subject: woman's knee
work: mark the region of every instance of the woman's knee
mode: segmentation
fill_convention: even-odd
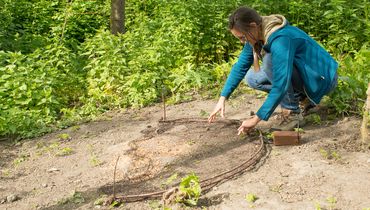
[[[252,69],[250,69],[247,73],[245,77],[245,82],[248,86],[252,88],[257,89],[259,84],[258,83],[255,78],[255,76]]]
[[[258,88],[258,84],[256,80],[253,76],[252,74],[247,74],[245,77],[245,83],[250,87],[254,89],[257,89]]]

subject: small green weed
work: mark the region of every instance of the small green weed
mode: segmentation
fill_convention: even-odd
[[[265,98],[267,95],[267,93],[260,91],[258,91],[256,95],[256,98],[259,99]]]
[[[119,202],[115,200],[115,201],[112,202],[112,204],[110,204],[111,209],[112,208],[116,208],[121,206],[123,204]]]
[[[304,129],[302,128],[294,128],[294,131],[297,132],[304,133]]]
[[[209,113],[202,109],[202,111],[201,109],[199,115],[202,117],[208,117],[209,115]]]
[[[329,204],[329,208],[330,210],[335,209],[335,206],[337,202],[337,199],[334,197],[329,197],[326,199]]]
[[[94,203],[95,206],[100,206],[104,204],[104,198],[99,198],[95,200]]]
[[[315,205],[315,210],[322,210],[320,203],[317,202],[313,205]]]
[[[75,191],[74,191],[70,199],[72,200],[70,201],[76,204],[79,204],[85,202],[85,201],[84,197],[83,197],[81,192]]]
[[[326,159],[329,159],[328,156],[329,158],[329,154],[328,151],[324,150],[326,149],[320,148],[319,153],[320,151],[321,156]]]
[[[149,204],[150,209],[155,210],[173,210],[169,207],[163,206],[160,202],[156,200],[151,200],[153,201],[149,201],[148,206]],[[186,210],[189,208],[185,208]]]
[[[241,133],[239,136],[240,139],[244,139],[246,136],[246,134],[245,133]]]
[[[201,188],[199,182],[199,178],[193,173],[183,178],[179,186],[179,190],[181,194],[176,197],[176,202],[181,203],[192,206],[196,206],[198,202],[198,200],[201,194]]]
[[[273,156],[277,156],[281,155],[281,152],[274,149],[271,151],[271,155]]]
[[[341,158],[341,157],[336,151],[332,151],[331,153],[331,157],[336,160],[342,159]]]
[[[76,125],[70,128],[72,129],[70,130],[75,131],[80,130],[80,126],[78,125]]]
[[[321,125],[322,121],[320,115],[319,115],[315,113],[313,114],[311,114],[305,117],[307,121],[313,124],[317,125]]]
[[[186,140],[186,144],[190,146],[194,145],[196,142],[195,140],[191,140],[191,139],[187,141]]]
[[[102,163],[95,154],[91,154],[90,160],[90,164],[95,167],[101,165]]]
[[[339,152],[333,151],[329,150],[331,149],[326,150],[322,148],[321,147],[319,151],[321,155],[321,156],[326,159],[330,160],[334,159],[335,160],[340,160],[341,158],[341,156],[337,153]]]
[[[279,184],[271,186],[269,188],[270,191],[275,192],[280,192],[282,188],[283,184]]]
[[[54,142],[49,145],[45,145],[43,142],[41,145],[41,143],[37,146],[38,150],[36,151],[36,155],[40,156],[45,153],[48,153],[49,155],[62,156],[66,156],[70,155],[74,153],[74,151],[73,149],[69,147],[65,147],[61,148],[61,143],[59,142]]]
[[[161,208],[162,206],[158,200],[150,200],[148,204],[151,209],[156,210],[160,210],[163,208]]]
[[[175,173],[168,178],[167,179],[163,184],[162,182],[162,187],[168,186],[172,184],[178,177],[178,175],[179,174]]]
[[[36,149],[40,149],[44,147],[45,147],[45,143],[43,142],[37,142],[36,145]]]
[[[60,140],[70,140],[71,139],[70,135],[66,133],[61,133],[63,134],[59,134],[58,137]]]
[[[42,154],[47,153],[51,154],[53,153],[59,148],[60,144],[59,142],[54,142],[49,145],[44,144],[46,143],[38,143],[36,147],[37,148],[36,155],[41,156]]]
[[[81,192],[75,191],[74,191],[70,197],[66,198],[64,198],[59,201],[58,202],[59,205],[64,205],[69,203],[80,204],[85,202],[85,201],[84,197],[83,197]]]
[[[13,161],[13,163],[16,167],[17,166],[21,163],[27,161],[30,155],[28,154],[22,154],[17,158]]]
[[[327,116],[327,120],[332,121],[336,119],[337,118],[336,114],[330,114]]]
[[[267,133],[266,138],[270,140],[274,139],[273,138],[273,133]]]
[[[251,193],[248,193],[245,198],[249,203],[254,203],[257,199],[258,201],[258,198],[255,194]]]
[[[98,157],[94,152],[94,148],[93,145],[89,144],[88,146],[88,150],[90,154],[90,164],[94,167],[98,166],[102,164],[102,160],[101,162]]]
[[[53,150],[53,149],[57,149],[60,145],[60,143],[59,142],[56,142],[52,143],[50,146],[49,144],[49,148]]]
[[[57,156],[67,156],[73,154],[73,152],[74,152],[72,148],[68,147],[66,147],[61,149],[60,148],[59,152],[56,153]]]
[[[11,172],[10,169],[4,169],[1,171],[1,175],[4,177],[9,177]]]
[[[94,205],[97,206],[102,206],[107,198],[107,195],[104,194],[102,195],[94,201]]]

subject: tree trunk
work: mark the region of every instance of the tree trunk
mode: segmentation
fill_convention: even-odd
[[[111,0],[111,10],[110,23],[111,33],[115,35],[119,33],[125,33],[124,25],[125,11],[125,0]]]

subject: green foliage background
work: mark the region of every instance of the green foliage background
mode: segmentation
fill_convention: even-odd
[[[282,1],[202,0],[126,0],[126,33],[118,36],[111,35],[109,31],[110,0],[76,0],[72,1],[42,0],[0,0],[0,97],[0,136],[23,138],[36,136],[59,127],[69,126],[82,120],[88,120],[109,109],[129,107],[142,107],[159,101],[163,90],[173,103],[189,99],[194,92],[217,95],[241,46],[239,42],[227,31],[227,18],[231,11],[241,5],[251,6],[264,15],[279,13],[287,17],[290,23],[303,29],[323,45],[340,63],[340,79],[338,87],[329,100],[339,114],[360,113],[370,75],[370,19],[370,2],[366,0],[347,1],[343,0]]]

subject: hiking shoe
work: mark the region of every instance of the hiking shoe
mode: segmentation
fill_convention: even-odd
[[[299,102],[299,106],[302,111],[303,116],[307,115],[309,112],[311,110],[317,106],[313,103],[307,98],[303,99],[303,100]]]
[[[300,113],[295,113],[290,110],[283,109],[279,117],[280,118],[277,124],[278,125],[273,125],[270,130],[271,132],[274,131],[294,131],[294,129],[299,127],[300,128],[304,126],[306,122],[305,121],[303,115]]]

